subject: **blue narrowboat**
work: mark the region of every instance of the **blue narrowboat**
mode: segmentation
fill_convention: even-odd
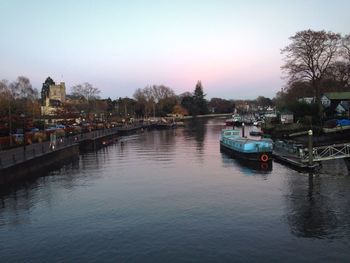
[[[240,130],[230,129],[222,130],[220,138],[220,150],[227,153],[231,154],[235,157],[245,160],[261,162],[268,162],[272,160],[272,156],[273,144],[272,140],[267,138],[266,139],[256,140],[240,137]]]

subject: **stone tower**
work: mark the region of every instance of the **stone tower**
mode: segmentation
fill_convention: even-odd
[[[41,111],[42,115],[53,115],[55,112],[57,108],[58,108],[65,102],[66,98],[66,91],[65,84],[66,83],[62,82],[59,84],[55,84],[55,83],[49,76],[43,84],[42,91],[41,90],[42,104]]]

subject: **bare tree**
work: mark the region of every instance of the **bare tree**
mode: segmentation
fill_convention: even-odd
[[[343,61],[340,61],[337,68],[338,78],[344,83],[347,88],[350,86],[350,34],[343,37],[342,42],[341,54]]]
[[[97,106],[96,100],[99,99],[99,94],[102,92],[97,88],[92,85],[92,84],[85,82],[86,83],[76,85],[71,88],[72,92],[72,95],[80,98],[85,101],[85,108],[87,115],[88,120],[92,118],[90,115],[91,112],[96,111],[97,107],[96,104]]]
[[[95,99],[98,99],[101,92],[98,88],[94,87],[92,84],[85,82],[86,83],[76,85],[71,88],[72,92],[72,95],[79,97],[80,97],[85,100],[88,101]]]
[[[11,104],[12,98],[10,90],[8,85],[8,81],[6,80],[1,80],[0,83],[0,116],[1,116],[0,120],[6,116],[7,116],[8,124],[8,130],[9,134],[10,146],[12,146],[12,139],[11,135],[12,129],[12,121]]]
[[[3,98],[7,97],[10,92],[8,85],[8,81],[6,80],[1,80],[0,83],[0,97]]]
[[[337,61],[330,66],[328,71],[327,76],[330,80],[334,80],[335,83],[333,84],[331,88],[336,90],[337,86],[340,86],[338,90],[342,91],[346,90],[350,85],[350,62],[344,61]]]
[[[0,112],[2,116],[5,116],[7,112],[8,110],[9,112],[9,116],[11,113],[11,102],[13,99],[11,92],[9,88],[9,85],[7,80],[1,80],[0,83]]]
[[[160,86],[154,85],[152,87],[153,98],[154,97],[156,101],[161,101],[159,100],[166,99],[171,97],[175,97],[175,95],[174,91],[170,88],[163,85],[158,85]]]
[[[13,97],[16,99],[20,98],[21,99],[26,99],[32,101],[37,100],[38,98],[38,93],[37,89],[33,88],[28,78],[23,76],[19,76],[16,81],[12,82],[9,86],[11,92]]]
[[[341,36],[332,32],[320,31],[307,30],[298,32],[290,38],[291,43],[280,52],[285,55],[285,64],[281,67],[288,76],[288,84],[291,84],[297,81],[309,81],[314,92],[319,110],[319,114],[321,117],[322,109],[320,99],[320,82],[326,73],[328,68],[335,59],[339,51],[341,43]]]
[[[174,99],[175,101],[175,95],[174,91],[170,88],[163,85],[151,85],[153,86],[148,86],[142,89],[137,89],[133,96],[139,105],[144,105],[145,110],[144,111],[144,115],[149,116],[153,111],[153,115],[155,115],[155,110],[156,104],[158,107],[158,111],[162,113],[169,111],[169,107],[175,103],[171,100]]]
[[[347,62],[348,63],[350,63],[350,34],[343,37],[342,42],[342,54],[344,58]]]
[[[145,101],[146,99],[145,95],[142,89],[139,88],[134,92],[133,97],[136,99],[134,100],[141,101]]]

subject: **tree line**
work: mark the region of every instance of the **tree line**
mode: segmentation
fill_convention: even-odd
[[[143,117],[166,116],[169,114],[188,115],[208,114],[209,108],[214,109],[218,113],[228,113],[233,111],[234,107],[234,101],[217,98],[207,101],[202,84],[199,80],[192,92],[188,92],[178,95],[169,87],[162,85],[154,85],[143,88],[136,89],[132,98],[125,97],[112,100],[111,98],[103,99],[99,96],[101,92],[98,88],[87,82],[73,86],[70,93],[66,97],[66,101],[57,108],[56,117],[59,116],[64,119],[78,117],[84,114],[87,118],[92,113],[96,115],[101,114],[108,116],[113,114],[124,117]],[[44,99],[48,94],[49,85],[55,85],[55,82],[49,77],[44,81],[41,91],[41,98],[37,89],[33,87],[28,78],[20,75],[15,81],[11,82],[4,80],[0,80],[0,129],[5,127],[11,130],[20,127],[23,120],[19,119],[21,115],[25,115],[25,118],[38,119],[41,117],[40,106],[44,104]]]
[[[349,91],[350,83],[350,35],[342,36],[336,33],[323,31],[303,30],[290,37],[290,44],[280,51],[284,56],[284,63],[282,68],[287,80],[286,86],[279,92],[273,100],[260,96],[254,100],[247,103],[264,106],[277,105],[279,109],[288,108],[300,115],[311,112],[319,121],[323,116],[320,97],[323,92],[330,91]],[[87,82],[71,87],[70,99],[80,102],[74,104],[66,103],[58,109],[57,115],[71,116],[75,113],[79,114],[83,112],[88,115],[92,112],[96,113],[115,113],[121,116],[136,116],[141,117],[164,116],[169,114],[190,115],[202,115],[210,112],[219,113],[229,113],[234,111],[236,101],[219,98],[213,98],[207,101],[201,81],[198,81],[194,88],[193,92],[188,92],[178,95],[169,87],[162,85],[153,85],[138,89],[133,93],[133,98],[105,99],[100,99],[100,90]],[[11,82],[4,80],[0,81],[0,112],[2,120],[17,116],[24,112],[27,117],[40,117],[40,102],[38,90],[32,87],[29,78],[20,75],[15,81]],[[314,96],[316,100],[315,106],[300,105],[297,99],[301,97],[309,97]],[[44,87],[55,84],[51,78],[47,78],[43,85],[42,94],[43,98]]]

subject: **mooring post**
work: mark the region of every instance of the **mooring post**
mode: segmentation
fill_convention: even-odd
[[[244,139],[245,135],[245,125],[243,121],[242,126],[242,136]]]
[[[309,159],[309,166],[312,166],[313,164],[313,132],[314,131],[310,130],[308,132],[308,143]]]

